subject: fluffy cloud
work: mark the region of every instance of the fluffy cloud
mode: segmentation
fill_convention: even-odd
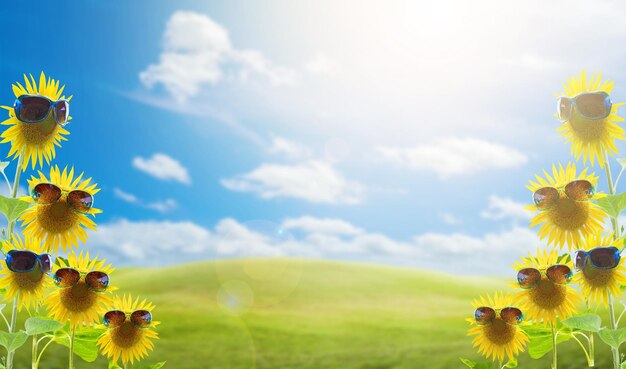
[[[445,178],[457,175],[472,174],[491,169],[500,169],[517,167],[527,162],[527,156],[518,150],[499,144],[475,138],[462,138],[449,137],[439,139],[430,144],[419,145],[411,148],[379,147],[377,149],[384,159],[405,167],[415,170],[427,170],[437,173],[440,177]]]
[[[167,155],[162,153],[156,153],[149,158],[135,157],[132,162],[133,167],[154,177],[163,180],[173,180],[187,185],[191,184],[191,178],[187,169],[181,163]]]
[[[526,228],[516,227],[499,232],[487,233],[481,236],[474,236],[458,233],[453,234],[425,233],[408,240],[398,240],[379,233],[371,233],[342,220],[304,216],[299,218],[285,219],[280,225],[267,222],[270,226],[258,227],[253,223],[242,223],[230,218],[221,219],[212,229],[187,221],[131,221],[123,219],[100,225],[97,232],[91,232],[87,247],[118,263],[127,264],[160,265],[202,259],[237,257],[275,257],[280,256],[325,258],[367,261],[440,269],[459,274],[510,274],[510,266],[513,261],[540,246],[535,234]]]
[[[301,199],[314,203],[345,204],[356,204],[362,201],[364,186],[359,183],[346,179],[334,168],[325,162],[312,160],[307,162],[290,165],[278,164],[264,164],[250,172],[234,178],[220,180],[223,186],[234,191],[254,193],[265,199],[269,199],[281,197],[287,197]]]
[[[481,216],[486,219],[497,220],[509,219],[516,220],[527,220],[531,218],[531,212],[524,209],[525,204],[517,202],[509,198],[505,198],[494,195],[489,196],[489,203],[487,208],[481,212]]]
[[[282,155],[288,159],[293,160],[305,158],[309,157],[311,154],[308,148],[296,142],[280,137],[274,137],[272,140],[268,150],[271,154]]]
[[[149,202],[145,202],[134,195],[124,191],[119,188],[114,188],[113,191],[115,197],[129,203],[149,209],[155,210],[162,213],[166,213],[171,211],[178,207],[178,205],[176,201],[172,199],[168,199],[161,201]]]
[[[262,54],[255,50],[241,50],[233,47],[227,30],[221,25],[206,15],[188,11],[177,11],[168,20],[163,37],[163,51],[160,56],[158,63],[149,65],[139,76],[141,81],[146,87],[151,88],[155,85],[160,84],[173,96],[181,101],[198,94],[203,85],[213,85],[227,77],[227,73],[233,73],[231,77],[246,81],[252,76],[260,76],[269,81],[272,85],[289,84],[294,82],[295,76],[294,72],[289,69],[275,65]]]

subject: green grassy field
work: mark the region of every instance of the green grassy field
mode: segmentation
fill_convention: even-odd
[[[411,269],[352,263],[285,259],[257,260],[204,262],[157,269],[118,270],[113,277],[121,292],[139,294],[156,303],[155,319],[163,322],[159,329],[161,337],[154,352],[143,364],[167,360],[167,367],[176,369],[209,368],[377,369],[424,368],[438,369],[463,368],[457,357],[479,358],[471,348],[471,339],[466,336],[467,324],[464,319],[472,315],[472,299],[484,293],[506,288],[507,280],[499,279],[456,277]],[[566,342],[560,346],[560,367],[570,369],[587,367],[574,342]],[[59,347],[49,351],[41,368],[66,368],[67,350]],[[548,360],[533,361],[524,356],[520,360],[520,368],[548,368]],[[603,348],[598,348],[596,368],[608,368],[609,352]],[[28,367],[29,345],[25,345],[18,354],[19,368]],[[90,364],[78,360],[77,368],[93,368],[106,367],[104,359]]]

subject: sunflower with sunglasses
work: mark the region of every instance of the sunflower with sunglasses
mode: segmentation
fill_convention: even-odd
[[[103,306],[107,306],[112,302],[110,294],[114,288],[110,284],[110,274],[114,270],[111,265],[105,265],[105,261],[97,258],[90,259],[88,252],[78,254],[71,252],[66,259],[58,259],[53,278],[55,289],[44,301],[49,313],[55,320],[63,322],[69,321],[70,327],[79,328],[85,324],[89,325],[99,321],[100,312]]]
[[[522,310],[515,306],[511,294],[495,293],[493,296],[481,297],[473,302],[474,310],[474,318],[468,320],[472,325],[468,332],[468,336],[475,336],[473,340],[473,346],[477,348],[480,354],[491,360],[503,361],[505,356],[510,360],[514,359],[520,352],[523,352],[529,340],[527,336],[519,326],[523,320],[523,315]]]
[[[5,260],[1,263],[0,276],[0,288],[5,289],[4,300],[11,301],[17,296],[18,310],[20,311],[24,308],[29,309],[33,308],[40,304],[44,298],[44,294],[52,285],[52,280],[49,275],[52,263],[52,257],[46,253],[43,246],[40,241],[27,237],[23,239],[15,234],[11,240],[3,242],[3,252],[5,256]]]
[[[626,267],[621,259],[620,246],[621,248],[623,239],[615,239],[611,233],[603,234],[598,232],[598,234],[588,237],[579,250],[575,252],[573,256],[575,264],[575,268],[577,272],[574,277],[574,283],[580,286],[583,295],[591,302],[598,304],[608,305],[609,299],[609,295],[617,296],[621,295],[621,286],[626,286]]]
[[[604,195],[595,193],[595,186],[598,179],[597,175],[587,173],[587,167],[578,175],[575,163],[569,163],[565,168],[561,165],[552,167],[552,175],[544,170],[545,179],[536,174],[536,182],[531,180],[527,188],[533,193],[532,198],[534,204],[526,208],[536,212],[530,222],[531,227],[541,225],[538,234],[541,240],[546,239],[549,244],[560,247],[567,245],[571,251],[577,244],[581,244],[585,238],[602,230],[606,213],[592,201]]]
[[[103,354],[110,358],[114,363],[121,359],[123,365],[140,360],[148,354],[154,347],[152,340],[158,339],[158,335],[153,328],[159,323],[152,320],[152,312],[155,306],[145,300],[133,299],[129,294],[122,297],[116,296],[106,312],[102,316],[102,320],[104,325],[107,329],[99,339],[97,343]]]
[[[517,273],[517,282],[514,286],[521,289],[514,297],[516,305],[533,321],[555,324],[558,316],[561,320],[576,314],[577,306],[582,300],[580,294],[569,285],[573,277],[573,266],[568,255],[559,256],[558,250],[549,251],[537,251],[536,256],[530,255],[513,265]]]
[[[14,159],[21,155],[23,156],[22,169],[26,169],[29,163],[34,170],[36,163],[43,167],[44,159],[47,165],[56,155],[56,146],[61,146],[61,142],[67,140],[65,136],[70,134],[64,127],[71,119],[69,112],[69,103],[71,96],[66,98],[63,94],[64,86],[58,87],[60,82],[48,77],[42,72],[37,83],[31,74],[29,78],[24,74],[24,85],[18,82],[12,85],[13,90],[16,100],[13,107],[1,106],[9,112],[9,118],[0,124],[9,126],[0,136],[4,140],[0,143],[12,143],[8,155]]]
[[[604,154],[612,156],[618,153],[614,140],[625,140],[624,129],[615,123],[625,120],[617,115],[617,108],[625,103],[613,103],[610,98],[613,87],[613,81],[601,81],[601,73],[594,74],[588,79],[584,69],[580,75],[570,78],[564,86],[564,93],[558,98],[557,107],[557,116],[563,123],[558,129],[565,138],[567,142],[572,144],[571,153],[578,160],[582,156],[585,164],[588,159],[593,166],[596,159],[602,168],[605,163]]]
[[[91,178],[83,179],[83,172],[74,179],[74,167],[69,170],[66,166],[62,172],[57,165],[50,168],[49,178],[39,171],[39,178],[33,176],[28,182],[32,196],[23,199],[34,204],[26,210],[20,218],[25,234],[43,240],[46,250],[56,252],[61,248],[64,252],[68,249],[77,248],[79,241],[86,242],[88,235],[86,229],[95,230],[97,224],[88,216],[97,214],[102,211],[93,207],[94,197],[100,190],[95,183],[91,183]]]

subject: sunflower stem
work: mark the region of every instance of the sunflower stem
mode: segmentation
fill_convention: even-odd
[[[24,157],[23,153],[19,156],[18,160],[13,186],[11,190],[11,198],[16,198],[19,186],[20,177],[21,177],[23,159]],[[12,238],[12,234],[15,226],[16,220],[11,220],[8,225],[7,236],[9,242]]]
[[[15,331],[17,314],[18,298],[19,292],[16,292],[13,302],[12,310],[11,323],[9,326],[9,333],[13,333]],[[9,351],[7,355],[7,363],[6,368],[9,369],[13,369],[13,360],[15,351]]]
[[[74,369],[74,351],[75,331],[75,327],[72,327],[71,332],[70,342],[69,353],[69,369]]]
[[[37,364],[37,350],[38,342],[37,335],[34,335],[32,338],[32,348],[31,353],[32,369],[37,369],[38,365]]]
[[[557,332],[555,328],[555,324],[551,322],[552,334],[553,354],[552,364],[551,369],[557,369]]]
[[[587,360],[588,365],[589,367],[593,367],[593,361],[590,356],[590,355],[584,345],[576,336],[577,335],[572,335],[572,338],[577,341],[579,345],[583,351]]]
[[[42,349],[37,356],[36,365],[38,366],[42,357],[44,352],[53,341],[54,343],[54,338],[55,337],[51,338],[50,339]]]
[[[594,367],[595,365],[595,352],[594,337],[594,333],[590,331],[590,335],[588,339],[589,341],[589,353],[590,359],[588,362],[588,366],[590,367]]]

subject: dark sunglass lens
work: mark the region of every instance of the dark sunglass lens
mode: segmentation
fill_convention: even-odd
[[[121,325],[125,322],[126,318],[126,314],[124,312],[116,310],[112,310],[114,311],[109,311],[104,315],[103,320],[104,325],[108,327],[113,328],[117,327]]]
[[[568,266],[564,265],[553,265],[546,270],[546,274],[551,281],[557,284],[566,284],[571,282],[573,274],[571,270]]]
[[[82,212],[87,212],[92,207],[93,201],[93,197],[88,193],[84,191],[76,190],[70,192],[67,197],[67,200],[71,207],[77,211]]]
[[[577,180],[571,182],[567,184],[565,188],[565,192],[569,198],[578,201],[583,201],[591,199],[595,193],[594,187],[589,181],[585,180]]]
[[[530,268],[526,268],[519,271],[517,275],[517,280],[520,287],[526,289],[534,287],[541,279],[541,274],[538,269]]]
[[[70,268],[61,268],[56,271],[54,275],[54,280],[56,285],[60,287],[70,287],[76,285],[80,279],[80,274],[77,270]]]
[[[521,323],[523,319],[523,315],[521,310],[517,308],[513,307],[506,307],[501,310],[501,314],[500,314],[503,320],[507,323],[512,325],[516,325]]]
[[[34,269],[36,263],[37,255],[29,251],[14,251],[9,253],[8,260],[11,268],[10,269],[15,272],[28,272]]]
[[[105,291],[109,284],[109,277],[106,273],[98,271],[94,271],[87,274],[85,278],[85,281],[90,288],[95,291],[100,292]]]
[[[56,103],[55,111],[56,115],[57,123],[62,125],[66,123],[69,115],[69,103],[65,101],[61,100]]]
[[[545,210],[550,208],[554,206],[558,200],[559,196],[558,190],[552,187],[545,187],[541,188],[534,192],[533,199],[535,204],[539,210]]]
[[[42,97],[36,96],[27,96],[22,98],[20,104],[18,104],[18,110],[16,114],[19,119],[25,122],[30,122],[28,123],[37,122],[43,120],[48,114],[50,106],[50,101]]]
[[[43,204],[50,204],[56,201],[60,198],[61,194],[61,189],[54,184],[46,183],[40,183],[35,186],[32,191],[32,196],[34,200],[38,203]]]
[[[557,112],[560,120],[564,121],[568,121],[570,119],[571,109],[571,102],[570,98],[562,97],[558,99],[557,106]]]
[[[593,119],[601,119],[607,117],[610,112],[608,104],[607,105],[608,100],[606,95],[601,93],[587,93],[579,95],[576,99],[576,108],[581,115],[586,118]]]
[[[619,261],[619,252],[616,248],[610,247],[598,247],[593,249],[589,252],[589,256],[591,261],[591,264],[597,268],[606,269],[610,269],[614,268],[618,265]]]
[[[145,310],[137,310],[131,314],[131,321],[135,326],[143,328],[150,326],[150,325],[152,321],[152,316],[150,312]]]
[[[494,310],[492,308],[488,307],[480,307],[476,309],[474,314],[476,322],[481,325],[490,323],[493,319],[495,319],[496,314]]]
[[[580,250],[576,252],[575,257],[575,267],[577,270],[581,270],[584,268],[586,259],[586,252],[581,250]]]
[[[52,259],[51,255],[47,254],[42,254],[40,258],[42,272],[47,273],[49,273],[51,270]]]

